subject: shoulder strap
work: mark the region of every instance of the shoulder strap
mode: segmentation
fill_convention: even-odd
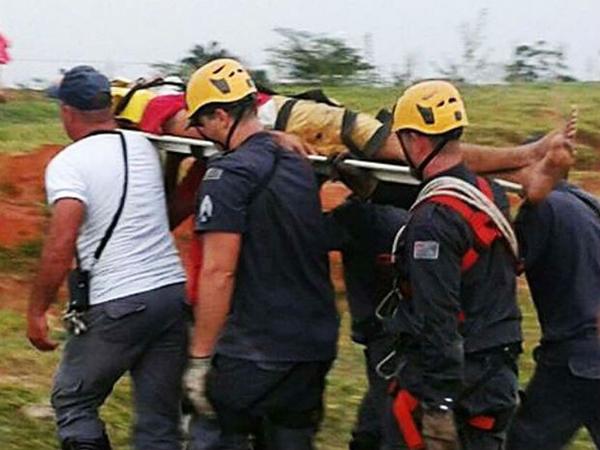
[[[476,248],[485,249],[489,248],[495,240],[502,237],[502,233],[495,224],[493,220],[484,212],[474,208],[459,198],[448,195],[438,195],[430,198],[427,201],[447,206],[462,217],[472,230],[475,240],[476,246],[469,248],[463,256],[461,267],[463,272],[467,271],[476,263],[479,258],[479,253]],[[476,183],[478,188],[482,191],[484,195],[493,201],[493,193],[490,184],[483,178],[477,177]]]
[[[283,131],[287,128],[287,125],[292,112],[292,110],[298,101],[298,99],[287,99],[281,107],[277,114],[277,116],[274,127],[274,130]]]
[[[255,189],[252,193],[250,198],[250,202],[253,202],[257,198],[259,194],[263,192],[268,185],[272,179],[278,167],[281,157],[281,153],[280,155],[281,150],[277,149],[271,152],[274,156],[274,160],[272,165],[269,171],[263,178]]]
[[[124,175],[123,190],[118,208],[113,217],[111,222],[94,254],[94,264],[99,260],[118,222],[124,206],[128,184],[128,163],[127,144],[124,135],[120,132],[119,134],[121,142],[124,166]]]

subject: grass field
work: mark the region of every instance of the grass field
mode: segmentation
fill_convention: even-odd
[[[580,149],[578,170],[592,169],[597,166],[600,141],[600,84],[567,84],[550,86],[501,86],[464,88],[471,126],[467,134],[468,139],[475,142],[499,145],[518,143],[531,134],[553,128],[569,110],[571,104],[578,104],[580,111]],[[51,418],[30,418],[29,406],[48,404],[50,380],[60,354],[41,354],[31,349],[24,338],[24,320],[19,308],[3,308],[0,302],[0,450],[48,450],[57,448]],[[328,450],[345,449],[357,406],[365,386],[361,348],[351,343],[348,337],[348,320],[344,300],[340,297],[339,305],[343,320],[340,354],[329,380],[326,420],[319,438],[320,448]],[[57,105],[36,94],[10,93],[10,103],[0,105],[0,153],[28,152],[43,144],[64,144],[67,140],[59,123]],[[130,385],[124,380],[117,387],[102,413],[109,424],[109,432],[117,449],[128,448],[129,429],[131,422],[129,399]],[[327,88],[327,93],[353,108],[375,113],[380,107],[391,106],[399,89]],[[16,249],[0,249],[0,299],[2,299],[2,280],[27,279],[32,272],[39,247],[39,243],[31,243]],[[538,338],[537,322],[525,286],[520,286],[520,299],[524,316],[525,352],[521,360],[521,380],[524,385],[530,377],[532,368],[531,351]],[[586,434],[582,432],[569,448],[575,450],[594,448]],[[28,293],[25,289],[10,300],[12,305],[24,303]],[[56,318],[53,322],[53,334],[60,339],[65,337]],[[578,177],[591,177],[591,173],[583,172]]]
[[[479,144],[502,145],[517,144],[529,137],[556,127],[569,112],[572,105],[577,105],[579,112],[579,125],[578,138],[580,147],[578,168],[586,168],[590,162],[596,162],[598,155],[592,149],[600,149],[600,83],[564,83],[560,84],[469,86],[461,88],[467,107],[470,124],[466,131],[465,139]],[[21,152],[33,149],[42,144],[63,144],[68,141],[59,123],[57,102],[45,100],[40,93],[11,92],[8,96],[11,101],[0,105],[0,152]],[[325,87],[327,94],[351,108],[373,114],[382,108],[391,108],[402,88]],[[297,92],[307,88],[285,87],[281,91],[285,93]]]
[[[43,97],[41,93],[29,92],[12,92],[7,95],[9,102],[0,105],[0,153],[17,152],[23,152],[32,150],[44,144],[66,144],[68,140],[60,124],[58,104]]]

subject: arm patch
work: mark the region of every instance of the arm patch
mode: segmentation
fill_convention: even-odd
[[[439,242],[429,240],[431,241],[415,241],[413,249],[413,259],[437,260],[439,256]]]

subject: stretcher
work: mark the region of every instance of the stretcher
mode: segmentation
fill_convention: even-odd
[[[176,153],[186,155],[193,155],[196,157],[208,158],[218,153],[218,149],[210,142],[204,140],[167,135],[158,135],[142,132],[136,132],[141,134],[150,140],[159,152]],[[374,177],[380,181],[409,185],[417,185],[421,182],[412,176],[408,167],[400,165],[354,159],[344,159],[342,163],[354,167],[369,171]],[[307,157],[311,162],[315,170],[320,174],[327,175],[331,169],[330,164],[327,157],[318,155],[311,155]],[[518,194],[522,194],[522,186],[518,184],[500,179],[495,179],[496,182],[509,192]]]

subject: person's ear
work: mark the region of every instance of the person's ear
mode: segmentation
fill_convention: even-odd
[[[228,128],[231,122],[231,118],[229,114],[225,110],[221,108],[217,108],[214,112],[214,118],[218,120],[219,124],[225,129]]]

